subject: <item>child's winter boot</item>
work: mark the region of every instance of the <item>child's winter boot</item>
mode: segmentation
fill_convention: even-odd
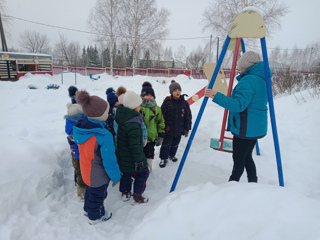
[[[139,203],[139,204],[143,203],[147,203],[149,199],[147,197],[143,197],[142,194],[133,194],[133,198],[135,202],[135,203]]]
[[[175,157],[169,157],[169,159],[173,162],[177,162],[179,160]]]
[[[164,168],[165,167],[167,163],[167,159],[161,159],[160,164],[159,163],[160,168]]]
[[[149,171],[150,174],[152,170],[152,160],[154,159],[148,158],[147,159],[147,160]]]
[[[108,211],[106,211],[104,217],[103,215],[100,219],[92,220],[89,219],[88,221],[90,225],[94,225],[99,223],[101,222],[108,221],[112,216],[112,212]]]
[[[126,202],[130,200],[131,196],[131,192],[123,192],[121,197],[122,199],[122,201]]]

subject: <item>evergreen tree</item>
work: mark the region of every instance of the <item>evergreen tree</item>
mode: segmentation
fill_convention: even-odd
[[[121,64],[125,61],[123,61],[123,57],[119,49],[117,53],[115,56],[114,66],[117,67],[124,67],[124,64]]]
[[[87,66],[88,62],[88,58],[87,53],[85,47],[86,46],[83,46],[83,50],[81,60],[81,65],[83,66]]]
[[[108,48],[107,47],[104,51],[103,49],[102,57],[103,67],[110,66],[110,52]]]
[[[133,48],[130,53],[127,57],[127,67],[132,67],[133,59]],[[129,48],[128,49],[129,51]]]
[[[114,44],[112,51],[113,62],[115,62],[117,51],[117,46],[115,41]]]
[[[99,57],[99,53],[97,49],[96,44],[95,46],[92,50],[92,65],[95,66],[101,66],[101,62]]]
[[[93,48],[92,46],[88,46],[87,50],[88,66],[101,66],[101,64],[98,51],[96,46]]]
[[[139,67],[143,68],[147,68],[151,67],[151,62],[149,49],[145,51],[144,58],[140,61],[139,66]]]
[[[127,44],[126,49],[126,53],[125,57],[126,63],[126,67],[131,67],[133,58],[132,59],[132,54],[130,54],[129,45],[130,44]]]
[[[91,48],[89,45],[87,48],[87,62],[86,66],[90,66],[91,52]]]

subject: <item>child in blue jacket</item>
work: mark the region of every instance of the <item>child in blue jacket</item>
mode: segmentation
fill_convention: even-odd
[[[84,204],[84,210],[89,219],[89,224],[96,224],[110,219],[112,215],[111,211],[106,211],[104,207],[104,201],[107,196],[107,189],[110,181],[114,182],[113,186],[120,180],[121,174],[115,153],[115,151],[112,134],[106,129],[106,121],[108,117],[109,105],[105,100],[97,96],[91,96],[85,91],[81,91],[77,93],[77,101],[81,106],[86,117],[86,118],[76,123],[74,127],[74,139],[79,148],[81,172],[83,180],[87,186],[86,189]]]

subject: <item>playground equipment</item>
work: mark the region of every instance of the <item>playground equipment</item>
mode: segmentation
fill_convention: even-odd
[[[61,84],[63,84],[63,76],[66,74],[70,73],[74,73],[75,86],[77,84],[76,73],[76,71],[63,71],[65,72],[61,72]]]
[[[38,87],[34,85],[30,84],[32,85],[28,85],[28,88],[31,89],[38,89]]]
[[[95,80],[101,79],[100,78],[100,76],[97,77],[99,78],[94,78],[93,79],[92,74],[89,74],[90,79]]]
[[[56,90],[60,88],[60,86],[56,84],[52,84],[50,86],[49,84],[46,88],[49,90],[50,89]]]
[[[242,38],[259,38],[261,45],[266,79],[269,108],[272,128],[274,144],[276,156],[278,173],[279,185],[283,187],[284,184],[279,143],[278,139],[272,93],[271,80],[267,52],[265,36],[266,34],[266,30],[262,16],[258,12],[251,8],[246,8],[234,18],[230,26],[229,31],[223,46],[221,53],[209,84],[208,89],[212,89],[216,79],[224,57],[229,45],[232,47],[231,41],[235,42],[234,55],[232,67],[232,73],[230,77],[230,81],[234,79],[237,60],[241,42],[243,51],[245,51],[244,44]],[[190,135],[187,145],[182,158],[170,191],[170,192],[174,191],[188,154],[193,140],[206,105],[209,98],[205,96],[201,106],[193,128]]]
[[[221,151],[232,153],[233,151],[232,142],[232,138],[225,136],[228,111],[226,108],[224,112],[223,120],[220,137],[219,139],[215,138],[211,138],[210,147],[216,150]],[[229,86],[228,88],[227,86],[223,72],[223,70],[221,67],[212,89],[216,91],[220,92],[229,97],[231,96],[235,74],[236,68],[236,58],[231,70]],[[216,64],[207,64],[203,67],[208,80],[212,77]],[[236,39],[230,39],[230,44],[229,42],[228,50],[235,51]],[[245,48],[243,40],[241,38],[241,44],[238,49],[245,52]],[[257,139],[256,146],[256,154],[260,156],[258,141]]]
[[[194,95],[188,99],[187,98],[187,102],[191,105],[195,102],[197,101],[204,96],[205,90],[208,86],[210,83],[211,78],[214,70],[216,66],[216,63],[207,63],[209,64],[205,64],[203,68],[206,76],[209,81],[208,85],[200,90]],[[224,72],[222,68],[220,68],[219,73],[215,82],[213,88],[215,91],[223,93],[225,95],[227,94],[227,90],[228,88],[225,77]]]

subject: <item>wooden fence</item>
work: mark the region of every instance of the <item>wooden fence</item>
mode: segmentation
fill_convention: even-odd
[[[135,68],[135,75],[149,76],[156,77],[175,77],[183,73],[184,75],[185,69],[171,68],[166,69],[150,68],[144,69],[146,68]],[[53,74],[59,74],[65,71],[74,71],[80,74],[85,76],[89,76],[90,74],[95,75],[106,73],[110,74],[110,67],[101,68],[103,67],[75,67],[53,66]],[[114,76],[132,76],[133,74],[132,68],[113,68],[113,72]],[[190,76],[195,79],[207,79],[202,69],[188,69],[190,72]],[[227,79],[230,77],[230,70],[224,70]]]

